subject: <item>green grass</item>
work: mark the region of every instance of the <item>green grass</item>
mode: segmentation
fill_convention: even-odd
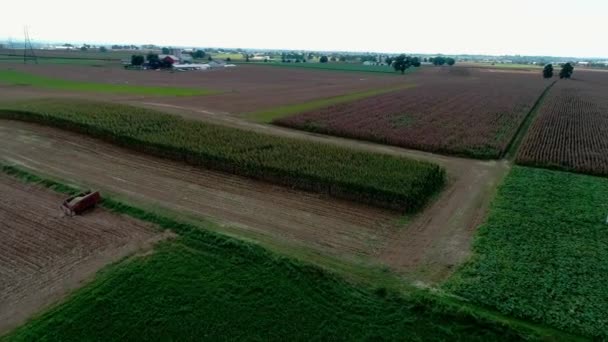
[[[131,94],[144,95],[179,96],[211,95],[218,93],[215,91],[203,89],[170,87],[145,86],[118,84],[112,84],[85,82],[66,80],[39,76],[13,70],[0,70],[0,83],[24,86],[31,86],[59,90],[96,92],[101,93]]]
[[[184,119],[180,117],[142,108],[107,103],[69,100],[44,100],[40,101],[25,101],[0,105],[0,118],[24,120],[72,130],[109,141],[142,152],[186,162],[195,165],[281,184],[296,188],[329,194],[333,196],[408,212],[416,212],[426,204],[430,197],[441,189],[445,180],[445,171],[435,164],[387,155],[359,151],[330,145],[290,138],[285,138]]]
[[[270,62],[265,63],[263,62],[251,62],[246,64],[259,65],[263,65],[271,67],[303,68],[307,69],[326,70],[334,71],[357,72],[361,72],[384,73],[388,74],[401,75],[401,73],[395,71],[392,67],[386,66],[367,66],[360,63],[333,62],[323,63],[308,62],[306,63],[292,63]],[[406,70],[406,74],[413,72],[417,69],[413,67]]]
[[[395,87],[380,89],[376,89],[343,95],[296,104],[277,107],[258,111],[246,114],[245,117],[250,120],[261,123],[271,123],[273,120],[317,109],[326,107],[337,104],[349,102],[386,93],[403,89],[415,87],[414,83]]]
[[[237,53],[214,53],[210,55],[212,56],[211,57],[216,60],[224,60],[230,57],[231,61],[235,61],[244,60],[243,54]],[[206,60],[207,56],[205,56]]]
[[[608,222],[608,180],[604,178],[516,166],[501,186],[492,206],[487,222],[480,227],[474,246],[475,257],[460,270],[446,285],[447,289],[476,303],[497,309],[506,314],[543,323],[568,331],[604,339],[608,339]]]
[[[256,340],[441,340],[500,340],[537,339],[572,340],[577,337],[503,318],[421,290],[413,290],[409,293],[347,281],[325,270],[271,253],[257,246],[210,232],[209,223],[199,226],[185,224],[121,203],[105,196],[102,206],[135,218],[151,222],[177,233],[179,238],[159,244],[152,255],[132,257],[102,270],[93,282],[72,294],[65,302],[33,318],[26,324],[0,339],[4,341],[175,340],[237,339]],[[67,193],[73,193],[77,189],[32,174],[17,167],[0,164],[2,171],[30,183],[37,183]]]

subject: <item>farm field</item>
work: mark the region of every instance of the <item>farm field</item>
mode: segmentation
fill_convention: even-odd
[[[430,163],[363,152],[267,135],[182,119],[175,116],[141,108],[98,102],[49,100],[17,102],[0,106],[0,117],[36,122],[73,130],[100,138],[147,153],[186,162],[193,165],[218,170],[293,187],[327,194],[337,197],[411,213],[423,207],[431,196],[438,192],[444,184],[446,172],[438,166]]]
[[[29,86],[76,92],[85,91],[89,92],[146,95],[159,96],[184,96],[207,95],[218,93],[212,90],[188,88],[166,87],[142,86],[137,86],[126,84],[113,84],[86,82],[79,82],[47,77],[37,76],[22,72],[11,70],[0,70],[0,83],[19,86]]]
[[[540,109],[536,120],[530,129],[517,157],[517,164],[545,167],[599,175],[608,175],[608,73],[577,71],[571,80],[559,81],[548,95]]]
[[[69,58],[63,58],[47,57],[45,58],[38,58],[38,64],[46,64],[55,65],[59,64],[70,65],[84,65],[94,67],[102,67],[114,65],[115,66],[117,65],[117,61],[113,61],[98,59],[91,59]],[[4,63],[13,65],[19,63],[19,64],[23,63],[23,56],[12,56],[0,55],[0,66]],[[28,63],[32,63],[31,61]]]
[[[291,63],[269,62],[267,63],[256,63],[254,64],[272,67],[297,68],[320,70],[326,70],[346,72],[379,73],[402,75],[396,72],[391,66],[368,66],[361,63],[330,62],[326,63],[311,62],[303,63]],[[409,68],[407,73],[413,72],[417,70],[416,68]]]
[[[57,50],[35,49],[34,51],[36,55],[40,59],[56,58],[63,59],[70,59],[74,60],[79,59],[116,61],[117,62],[123,59],[130,58],[132,54],[140,53],[144,53],[147,51],[139,50],[135,50],[131,51],[127,50],[112,50],[110,49],[106,52],[102,52],[93,49],[85,51],[79,50]],[[0,56],[13,57],[23,57],[23,49],[6,49],[0,49]]]
[[[97,280],[4,338],[8,340],[78,339],[102,328],[104,339],[131,336],[193,338],[207,331],[226,331],[226,337],[256,336],[260,339],[285,339],[286,335],[348,338],[352,335],[389,338],[412,332],[412,339],[512,339],[546,337],[570,340],[569,332],[588,337],[603,337],[602,302],[601,266],[577,273],[594,258],[603,264],[600,248],[592,244],[593,253],[576,254],[586,242],[574,240],[602,226],[589,226],[585,215],[580,226],[564,212],[545,220],[551,210],[541,206],[543,192],[554,200],[566,187],[588,192],[600,209],[605,190],[594,182],[557,177],[547,180],[531,172],[563,173],[511,165],[523,137],[542,117],[542,110],[560,83],[544,91],[552,83],[524,70],[453,67],[426,67],[404,76],[244,65],[233,69],[182,73],[129,71],[118,68],[69,65],[10,66],[9,72],[70,82],[218,90],[221,94],[183,97],[89,92],[0,84],[0,162],[74,186],[99,189],[110,198],[136,205],[142,210],[115,204],[108,208],[159,224],[159,215],[170,217],[179,237],[142,256],[135,255],[98,273]],[[365,102],[378,107],[342,120],[368,129],[372,137],[296,129],[266,123],[353,106]],[[552,238],[533,236],[521,250],[509,246],[514,233],[524,234],[524,228],[549,231]],[[394,138],[416,137],[428,145],[406,145],[384,141],[385,128],[389,126]],[[503,177],[505,182],[471,252],[471,242]],[[515,217],[516,228],[494,224],[529,209],[538,212]],[[531,192],[515,201],[506,197],[513,187]],[[388,114],[403,121],[380,118],[398,107],[417,115]],[[525,285],[539,290],[534,298],[523,289]],[[563,246],[557,237],[575,235]],[[571,306],[581,317],[566,317]],[[215,252],[229,248],[231,258]],[[536,278],[525,277],[531,271],[543,274]],[[160,107],[176,116],[148,109]],[[554,232],[561,227],[573,227],[562,234]],[[127,300],[129,305],[117,308],[117,303]],[[478,161],[449,154],[486,159]],[[602,210],[585,208],[596,216]],[[574,202],[564,205],[575,213]],[[566,283],[578,285],[574,291]]]
[[[605,277],[608,271],[608,226],[606,222],[606,207],[608,203],[608,183],[605,178],[532,168],[515,166],[500,188],[492,206],[486,223],[479,228],[478,236],[474,244],[474,256],[445,286],[449,291],[480,304],[498,309],[503,313],[547,324],[561,329],[600,339],[608,338],[608,286]]]
[[[413,78],[417,86],[412,88],[336,105],[275,120],[274,124],[316,132],[372,141],[432,152],[461,155],[479,158],[500,158],[505,152],[521,124],[543,92],[550,83],[535,75],[490,72],[464,68],[443,69],[437,68]]]
[[[165,96],[161,99],[157,96],[152,97],[136,94],[129,97],[133,103],[150,102],[158,102],[168,105],[174,105],[226,115],[238,116],[242,114],[289,105],[295,105],[312,101],[363,92],[395,88],[409,83],[407,79],[379,74],[361,74],[286,68],[271,68],[254,65],[240,65],[235,68],[194,72],[174,72],[125,70],[118,66],[93,67],[82,65],[25,65],[17,63],[1,63],[0,70],[11,70],[36,76],[78,82],[117,85],[127,85],[135,87],[168,87],[218,91],[215,95],[176,97]],[[32,87],[13,86],[3,88],[0,94],[0,100],[12,99],[25,92],[32,92]],[[50,89],[40,88],[39,94],[27,95],[31,98],[45,97]],[[75,91],[63,91],[64,95],[75,96]],[[113,95],[108,93],[103,98]]]
[[[422,268],[425,274],[415,274],[416,279],[431,283],[444,279],[450,274],[450,269],[467,258],[471,238],[480,215],[486,206],[483,199],[508,169],[501,164],[430,157],[427,161],[439,163],[449,171],[450,181],[434,202],[420,214],[413,217],[402,217],[399,213],[357,204],[311,193],[292,190],[239,177],[188,166],[182,163],[139,154],[74,133],[23,122],[2,120],[0,124],[0,159],[57,177],[114,193],[142,203],[150,203],[198,218],[210,218],[226,224],[229,233],[264,243],[287,254],[302,257],[310,251],[316,255],[335,257],[348,262],[381,263],[402,274],[410,275]],[[427,156],[379,146],[353,145],[349,142],[348,146],[376,153],[390,153],[396,156],[423,158]],[[319,142],[332,143],[324,140],[311,140]],[[87,174],[86,178],[74,174]]]
[[[27,123],[3,120],[0,124],[0,137],[4,143],[0,147],[0,160],[29,168],[53,176],[107,192],[139,202],[152,203],[164,208],[201,218],[211,218],[232,227],[227,233],[264,241],[280,240],[294,250],[307,248],[321,254],[347,259],[370,258],[386,245],[392,234],[399,230],[400,213],[357,204],[311,193],[298,191],[223,173],[192,167],[181,163],[139,154],[77,134]],[[74,172],[88,176],[75,179]]]
[[[149,224],[112,214],[105,210],[97,209],[85,216],[66,219],[58,208],[64,196],[34,185],[26,185],[13,178],[2,173],[0,177],[0,258],[0,335],[22,323],[33,314],[62,298],[68,293],[90,279],[100,268],[125,256],[158,240],[161,235],[158,229]]]
[[[0,339],[9,341],[60,339],[66,341],[86,339],[93,335],[99,340],[127,339],[132,340],[196,339],[221,336],[227,338],[247,337],[268,340],[297,339],[339,339],[378,338],[401,339],[406,331],[408,338],[420,339],[481,340],[508,340],[565,337],[554,330],[528,326],[520,322],[499,317],[472,307],[462,307],[450,300],[418,290],[402,291],[387,278],[386,287],[345,280],[319,268],[276,255],[254,245],[213,233],[212,223],[194,225],[181,222],[106,198],[102,205],[171,230],[179,236],[170,241],[158,244],[153,251],[133,256],[107,268],[96,277],[95,281],[72,294],[70,298]],[[27,172],[11,169],[11,174],[30,181],[43,182],[48,186],[77,190],[56,182],[40,179]]]

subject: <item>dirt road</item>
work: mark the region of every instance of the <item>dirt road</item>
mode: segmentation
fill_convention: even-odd
[[[379,152],[412,157],[437,162],[448,169],[449,183],[446,190],[424,211],[406,225],[400,222],[400,214],[310,193],[290,190],[285,188],[221,173],[197,169],[178,163],[134,153],[84,136],[42,126],[12,121],[0,121],[0,158],[54,176],[111,192],[141,203],[148,203],[198,217],[210,217],[222,223],[226,232],[265,243],[284,246],[295,250],[304,249],[314,253],[356,262],[364,260],[379,262],[423,282],[433,282],[441,279],[468,256],[473,231],[482,218],[494,187],[509,168],[505,163],[473,161],[447,157],[393,147],[322,136],[265,126],[261,130],[277,134],[300,137]],[[252,123],[240,121],[246,126]]]
[[[62,179],[81,183],[143,202],[202,217],[211,217],[242,234],[255,238],[279,240],[294,247],[311,248],[319,252],[342,257],[369,256],[377,253],[387,243],[387,239],[395,230],[399,215],[394,212],[337,200],[321,195],[298,191],[223,173],[199,169],[179,163],[143,155],[126,150],[79,135],[41,126],[9,121],[0,121],[0,139],[4,142],[0,148],[0,159],[7,160]]]
[[[28,317],[60,299],[75,288],[82,286],[82,282],[90,280],[97,270],[107,264],[115,261],[141,248],[146,248],[163,236],[150,225],[99,209],[93,211],[84,216],[64,217],[59,205],[63,199],[61,195],[37,186],[26,185],[7,175],[0,174],[0,334],[24,322]]]

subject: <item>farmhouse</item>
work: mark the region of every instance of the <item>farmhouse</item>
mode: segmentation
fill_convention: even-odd
[[[159,57],[159,60],[168,63],[172,64],[178,63],[180,62],[180,58],[174,55],[171,55],[161,54],[157,57]]]

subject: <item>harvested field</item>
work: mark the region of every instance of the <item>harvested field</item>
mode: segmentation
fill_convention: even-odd
[[[59,207],[63,196],[37,186],[26,185],[7,175],[0,174],[0,248],[0,334],[24,322],[28,317],[55,302],[93,276],[98,269],[158,240],[162,235],[150,225],[97,208],[83,216],[65,217]]]
[[[572,80],[560,80],[552,89],[544,101],[539,111],[538,117],[531,127],[519,151],[517,164],[554,168],[597,175],[608,175],[608,73],[576,71]]]
[[[278,68],[250,65],[240,65],[234,68],[196,72],[182,72],[176,73],[157,71],[141,71],[125,70],[118,66],[94,67],[71,65],[26,65],[4,63],[2,67],[41,76],[59,78],[73,81],[103,83],[122,85],[211,89],[222,92],[221,94],[183,98],[168,97],[162,99],[163,103],[201,109],[238,114],[252,112],[263,109],[299,103],[373,89],[388,88],[410,82],[407,78],[390,75],[349,73],[290,68]],[[138,96],[139,101],[146,97]]]
[[[378,142],[432,152],[470,156],[480,158],[499,158],[505,151],[523,121],[543,91],[550,83],[535,75],[508,73],[492,73],[475,69],[459,68],[444,70],[438,68],[412,77],[416,87],[342,104],[335,105],[289,117],[275,120],[276,124],[310,131]]]

